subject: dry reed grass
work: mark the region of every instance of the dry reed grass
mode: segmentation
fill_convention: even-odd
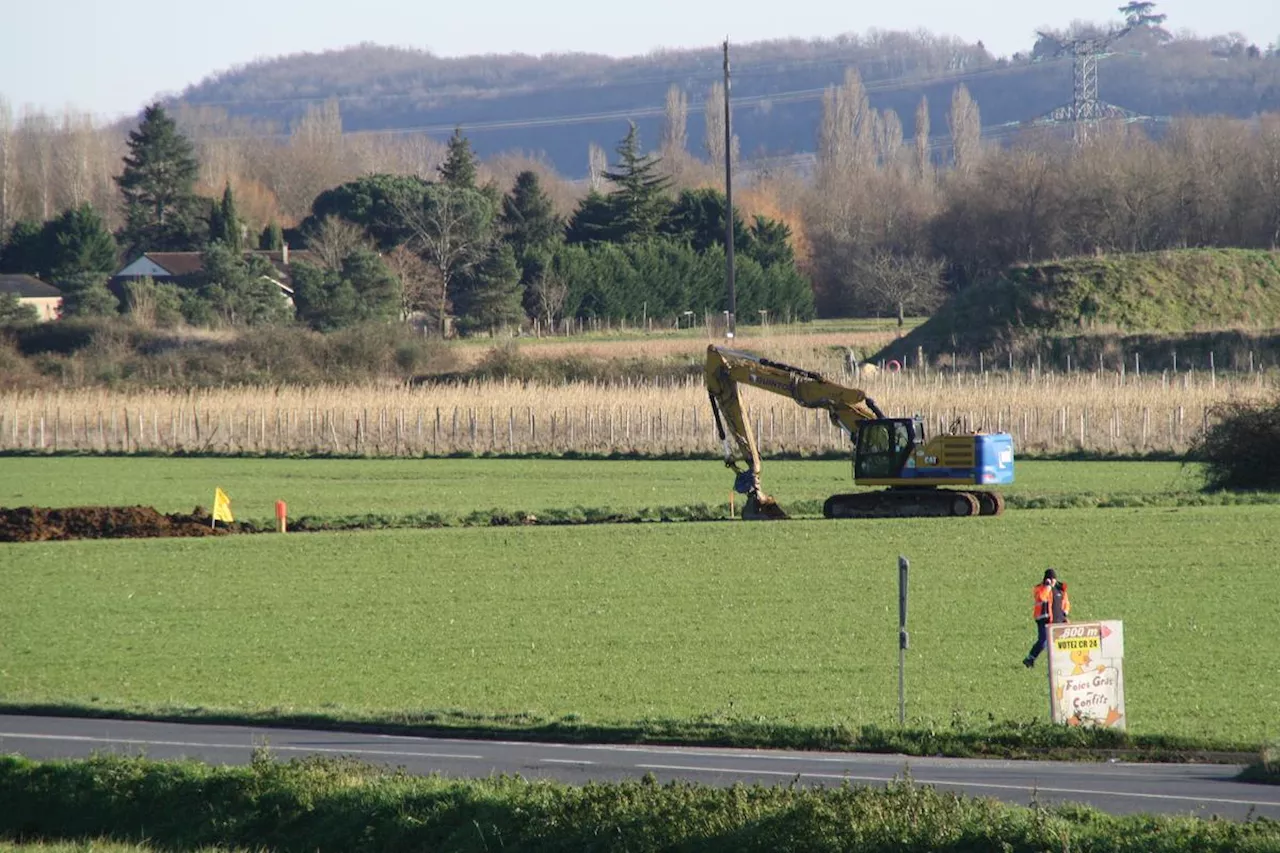
[[[68,390],[0,394],[0,450],[405,455],[468,453],[591,453],[678,454],[715,452],[720,448],[700,378],[617,384],[570,383],[553,386],[507,380],[412,387],[394,384],[317,388],[233,388],[183,392],[151,391]],[[1157,374],[996,372],[970,373],[904,371],[852,378],[838,356],[815,351],[808,340],[802,349],[769,354],[864,388],[890,416],[922,414],[932,434],[954,428],[1010,431],[1020,451],[1046,453],[1081,451],[1109,453],[1184,452],[1207,420],[1209,408],[1227,399],[1250,400],[1268,396],[1273,382],[1263,374]],[[765,452],[821,453],[847,447],[847,439],[818,411],[806,410],[773,395],[748,388],[745,394]]]

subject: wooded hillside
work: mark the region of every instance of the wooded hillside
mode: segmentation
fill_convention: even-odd
[[[328,99],[338,100],[344,131],[423,131],[442,140],[461,124],[482,157],[513,150],[544,153],[558,172],[578,178],[586,174],[588,144],[608,145],[625,133],[628,118],[637,121],[642,139],[656,148],[666,92],[673,83],[688,97],[690,148],[700,153],[706,129],[703,107],[722,70],[719,48],[662,52],[621,59],[585,54],[543,56],[508,55],[444,59],[422,51],[365,44],[338,51],[275,58],[228,70],[188,88],[174,103],[202,109],[206,122],[221,114],[253,124],[255,133],[286,132],[312,108]],[[924,95],[929,99],[934,136],[945,135],[947,102],[957,82],[964,82],[983,110],[985,128],[1033,119],[1070,100],[1073,64],[1043,39],[1009,58],[995,58],[981,45],[926,33],[875,32],[814,41],[791,40],[734,45],[735,128],[745,158],[814,151],[822,88],[840,81],[848,67],[858,67],[876,109],[896,111],[905,121]],[[1184,37],[1161,43],[1144,30],[1120,40],[1099,67],[1099,92],[1103,99],[1151,117],[1215,114],[1247,117],[1280,107],[1280,61],[1274,48],[1251,46],[1237,35],[1208,38]]]

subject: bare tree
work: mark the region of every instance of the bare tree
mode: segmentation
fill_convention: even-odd
[[[915,255],[902,256],[878,249],[859,264],[858,271],[865,284],[884,304],[893,308],[896,312],[898,327],[904,326],[906,311],[932,311],[941,300],[942,261]]]
[[[95,132],[92,116],[68,111],[63,114],[60,130],[53,136],[52,164],[55,188],[56,209],[74,208],[89,201],[93,192],[92,158]]]
[[[317,226],[315,232],[308,237],[307,246],[319,259],[323,267],[332,270],[341,270],[344,261],[355,251],[367,246],[366,235],[361,227],[335,216],[326,216]]]
[[[725,161],[725,92],[723,84],[716,82],[710,87],[704,109],[705,125],[704,147],[708,155],[710,166],[719,181],[723,181]],[[733,164],[737,164],[740,153],[740,141],[735,133],[730,140],[731,149],[730,154]]]
[[[901,171],[906,164],[907,158],[903,143],[904,135],[901,121],[895,110],[885,110],[880,116],[875,125],[877,132],[876,140],[880,162],[885,169],[896,172]]]
[[[37,110],[24,112],[17,129],[21,183],[25,200],[25,216],[43,221],[48,220],[54,212],[53,162],[52,155],[54,128],[52,121],[45,112]]]
[[[13,116],[10,106],[4,98],[0,96],[0,240],[7,237],[9,228],[16,219],[15,202],[16,153],[15,149]]]
[[[447,336],[451,292],[456,279],[465,274],[485,257],[491,242],[490,225],[493,213],[487,198],[478,191],[439,184],[428,186],[420,205],[410,205],[401,200],[396,201],[396,212],[412,235],[410,241],[436,273],[437,297],[441,336]]]
[[[927,97],[923,95],[916,111],[914,134],[915,162],[916,178],[923,183],[932,183],[933,177],[933,166],[930,151],[930,117]]]
[[[664,160],[675,157],[677,153],[684,154],[687,150],[687,124],[688,102],[687,95],[679,85],[672,83],[667,93],[661,136],[661,154]]]
[[[959,84],[954,91],[949,118],[949,127],[952,140],[954,167],[960,174],[967,174],[975,168],[981,156],[981,120],[978,105],[973,100],[964,84]]]
[[[554,327],[562,316],[569,291],[568,282],[552,268],[546,268],[532,284],[537,314],[546,324],[549,329]]]
[[[315,197],[324,190],[342,183],[355,173],[346,166],[341,116],[337,101],[332,98],[321,105],[312,106],[293,129],[288,145],[277,150],[274,190],[286,215],[299,218],[306,213]]]
[[[604,174],[608,167],[608,160],[605,151],[597,143],[591,142],[588,149],[588,175],[590,188],[595,191],[601,191],[604,185]]]
[[[846,183],[859,177],[875,167],[877,152],[877,129],[878,115],[871,107],[858,70],[851,68],[846,71],[844,83],[838,87],[828,87],[822,98],[823,109],[819,132],[818,149],[819,180],[823,183],[833,182]]]
[[[438,298],[440,291],[437,272],[415,252],[402,245],[383,256],[384,262],[401,283],[401,318],[406,321],[418,314],[426,314],[433,320],[435,329],[441,328]]]

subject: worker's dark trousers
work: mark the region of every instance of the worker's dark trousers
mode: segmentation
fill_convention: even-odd
[[[1032,647],[1032,651],[1027,653],[1027,661],[1034,661],[1048,644],[1048,619],[1036,619],[1036,643]],[[1067,622],[1071,620],[1063,619],[1059,622]]]
[[[1034,662],[1045,648],[1048,640],[1048,635],[1047,626],[1049,623],[1047,619],[1040,619],[1036,622],[1038,630],[1037,640],[1031,648],[1027,658]]]

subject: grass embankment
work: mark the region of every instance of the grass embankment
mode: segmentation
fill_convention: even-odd
[[[917,345],[932,353],[986,351],[989,356],[1006,351],[1011,341],[1032,339],[1035,346],[1061,358],[1073,353],[1076,367],[1096,367],[1096,356],[1087,359],[1090,349],[1108,350],[1108,366],[1114,369],[1117,350],[1127,356],[1131,365],[1133,350],[1148,350],[1147,369],[1168,369],[1173,349],[1180,350],[1181,368],[1209,369],[1205,342],[1218,347],[1216,368],[1242,367],[1239,356],[1229,361],[1222,349],[1251,346],[1258,354],[1258,367],[1269,350],[1273,353],[1276,336],[1225,335],[1218,338],[1134,336],[1121,343],[1089,332],[1184,334],[1209,329],[1274,329],[1280,326],[1280,252],[1231,249],[1192,249],[1173,251],[1077,258],[1010,267],[1002,277],[962,290],[926,322],[882,352],[884,358],[915,354]],[[1056,338],[1080,336],[1075,346]],[[1265,362],[1274,365],[1273,354]]]
[[[1274,568],[1275,506],[1149,510],[1020,512],[993,519],[545,528],[527,527],[154,541],[99,541],[0,546],[0,588],[5,589],[6,655],[0,685],[4,707],[186,718],[390,726],[406,730],[592,739],[889,749],[919,753],[990,754],[1117,749],[1165,755],[1199,749],[1255,752],[1280,714],[1280,674],[1269,651],[1280,639],[1280,625],[1253,615],[1280,610],[1280,587],[1258,581]],[[1076,617],[1125,620],[1129,734],[1096,733],[1029,725],[1048,716],[1043,670],[1028,672],[1019,663],[1032,638],[1028,589],[1050,563],[1072,584]],[[913,560],[907,732],[896,730],[896,559],[902,553]]]
[[[0,835],[55,839],[109,836],[121,840],[143,840],[167,850],[208,846],[268,847],[277,851],[446,849],[458,851],[525,850],[723,850],[890,851],[1045,850],[1136,851],[1280,851],[1280,824],[1273,821],[1207,821],[1189,817],[1109,816],[1079,805],[1032,809],[946,793],[900,780],[884,788],[737,787],[726,789],[683,783],[658,784],[651,780],[581,786],[507,779],[469,782],[409,777],[342,760],[277,763],[262,759],[244,768],[215,768],[195,763],[165,763],[106,757],[80,762],[38,763],[16,758],[0,759]]]

